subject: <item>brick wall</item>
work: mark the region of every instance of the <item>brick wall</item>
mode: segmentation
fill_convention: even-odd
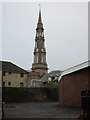
[[[88,85],[89,80],[88,77],[89,79],[88,75],[90,75],[89,70],[88,72],[88,68],[84,69],[78,71],[71,74],[66,75],[62,77],[59,83],[59,99],[60,105],[65,106],[73,106],[78,107],[76,106],[81,106],[81,102],[80,93],[82,89],[87,88],[87,90],[89,86]]]

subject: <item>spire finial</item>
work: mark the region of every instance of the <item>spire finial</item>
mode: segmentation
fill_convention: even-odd
[[[39,10],[41,10],[41,4],[39,4]]]

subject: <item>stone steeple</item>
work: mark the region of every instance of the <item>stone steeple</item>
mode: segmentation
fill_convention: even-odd
[[[34,63],[32,65],[32,70],[39,73],[40,75],[41,76],[42,76],[48,73],[48,69],[46,59],[46,52],[45,45],[44,30],[42,20],[41,13],[41,9],[39,10],[39,14],[38,21],[36,31],[35,41],[34,54]]]

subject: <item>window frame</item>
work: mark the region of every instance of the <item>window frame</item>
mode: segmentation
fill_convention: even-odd
[[[22,73],[21,72],[20,77],[24,77],[24,74]]]
[[[22,82],[20,82],[20,87],[24,87],[24,83]]]
[[[8,86],[11,86],[11,82],[8,82]]]

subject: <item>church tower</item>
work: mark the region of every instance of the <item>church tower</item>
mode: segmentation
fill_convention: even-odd
[[[34,71],[40,74],[40,76],[42,76],[48,73],[48,69],[46,59],[46,52],[45,45],[44,30],[42,20],[41,13],[41,9],[39,9],[39,14],[37,26],[36,31],[35,41],[34,54],[34,63],[32,65],[32,71]]]

